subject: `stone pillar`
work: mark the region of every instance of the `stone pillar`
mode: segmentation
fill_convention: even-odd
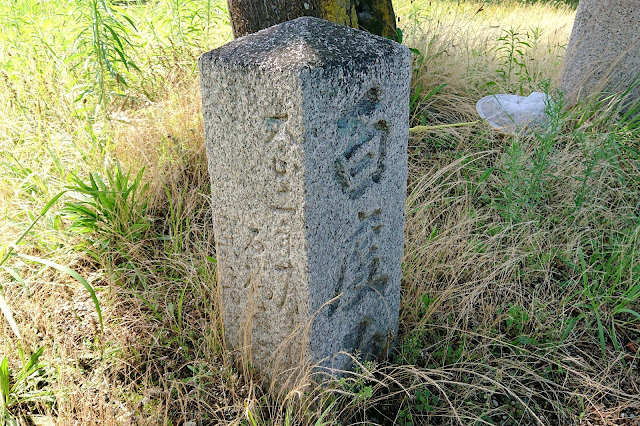
[[[269,378],[288,368],[311,364],[340,369],[350,369],[351,359],[339,352],[361,353],[364,359],[380,355],[392,344],[398,325],[401,265],[407,169],[408,110],[411,64],[409,49],[389,40],[315,18],[303,17],[243,37],[201,56],[199,63],[207,155],[211,180],[219,280],[221,286],[225,337],[228,347],[252,353],[252,365]]]
[[[566,94],[570,105],[575,104],[578,99],[598,92],[623,93],[640,74],[640,0],[580,0],[561,76],[560,87]],[[629,95],[628,101],[640,98],[640,84]]]

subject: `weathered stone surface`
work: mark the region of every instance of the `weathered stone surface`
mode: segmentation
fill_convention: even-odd
[[[600,92],[615,93],[622,93],[627,90],[632,82],[640,74],[640,0],[580,0],[566,56],[561,78],[560,87],[568,96],[569,103],[574,105],[579,98]],[[629,96],[629,100],[640,98],[640,85]]]
[[[406,48],[389,40],[306,16],[236,40],[201,57],[199,61],[207,153],[211,180],[219,274],[222,293],[224,329],[228,346],[252,351],[253,365],[271,379],[276,371],[309,363],[340,369],[350,368],[351,360],[339,351],[360,352],[365,356],[379,355],[390,345],[397,330],[407,168],[408,102],[410,79],[410,54]]]

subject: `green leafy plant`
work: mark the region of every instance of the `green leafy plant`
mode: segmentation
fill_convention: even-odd
[[[530,31],[522,32],[517,28],[510,28],[503,31],[498,40],[500,44],[497,49],[498,53],[498,58],[501,62],[501,66],[497,71],[503,81],[507,84],[509,90],[513,78],[517,79],[520,96],[524,94],[524,84],[532,81],[532,77],[526,63],[526,58],[529,56],[528,51],[532,48],[532,44],[528,40],[531,36]],[[534,28],[533,33],[534,39],[539,38],[540,30]]]
[[[410,111],[412,115],[418,119],[422,126],[426,126],[428,121],[424,109],[430,100],[444,89],[447,85],[446,83],[440,84],[432,88],[425,94],[422,93],[422,84],[419,82],[413,90],[410,100]]]
[[[497,175],[502,177],[504,183],[500,188],[500,195],[491,200],[493,205],[508,222],[517,223],[526,220],[532,220],[541,219],[541,213],[539,209],[551,191],[554,176],[552,172],[554,147],[557,142],[552,133],[541,133],[536,135],[537,141],[532,153],[526,152],[524,147],[520,141],[513,139],[507,148],[501,166],[492,170]]]
[[[189,52],[188,48],[198,48],[209,43],[212,32],[220,23],[228,24],[228,12],[226,8],[226,2],[215,0],[171,0],[163,3],[164,8],[158,8],[159,13],[148,22],[154,30],[156,41],[163,45],[169,41],[173,51]]]
[[[395,363],[401,363],[416,364],[421,357],[421,353],[423,346],[422,330],[413,330],[402,338],[401,344],[398,347],[395,358]]]
[[[134,23],[120,7],[114,5],[108,0],[87,0],[79,3],[79,20],[83,26],[76,39],[76,46],[77,52],[73,58],[76,62],[76,67],[80,67],[87,73],[93,76],[93,80],[80,95],[78,99],[89,93],[97,93],[100,104],[106,104],[110,82],[114,82],[119,85],[127,85],[125,75],[132,70],[140,71],[129,53],[134,47],[132,41],[134,33],[137,29]]]
[[[584,300],[575,306],[584,309],[582,313],[568,320],[568,324],[563,334],[564,340],[579,321],[594,318],[600,349],[605,360],[607,342],[611,343],[616,351],[621,352],[621,346],[618,339],[618,328],[624,324],[620,317],[624,315],[637,323],[640,319],[640,313],[634,308],[640,300],[640,262],[638,261],[637,238],[631,235],[630,240],[619,242],[613,250],[607,250],[594,245],[590,256],[586,256],[582,248],[578,248],[578,265],[565,261],[569,265],[580,271],[580,278],[582,285],[582,290],[579,296]],[[625,278],[626,273],[631,276]]]
[[[521,306],[513,303],[505,313],[505,318],[504,322],[506,326],[506,331],[508,335],[513,337],[515,339],[510,343],[515,346],[528,345],[539,345],[539,343],[536,339],[532,338],[525,333],[525,329],[530,319],[528,312]],[[501,309],[497,312],[500,313]]]
[[[526,209],[529,199],[525,196],[526,188],[526,182],[523,180],[526,173],[526,155],[521,145],[517,140],[513,140],[511,145],[506,148],[503,166],[494,170],[501,173],[505,182],[500,188],[500,196],[493,199],[492,204],[508,222],[518,222],[522,220],[523,209]]]
[[[348,377],[341,377],[339,380],[339,387],[351,397],[353,402],[359,405],[366,403],[373,395],[373,387],[369,383],[371,371],[375,370],[377,363],[374,361],[363,361],[362,363],[356,362],[356,367],[353,374]],[[360,354],[355,352],[354,357],[356,361],[360,358]]]
[[[422,357],[424,328],[424,325],[420,325],[406,334],[402,339],[395,352],[395,359],[396,363],[400,363],[417,364]],[[420,319],[423,320],[432,305],[436,300],[427,293],[424,293],[417,303],[415,308]],[[437,234],[437,228],[434,228],[431,235],[434,239]],[[419,324],[424,324],[424,321],[423,321]]]
[[[88,240],[93,243],[91,247],[85,247],[91,255],[98,258],[101,252],[107,249],[112,241],[122,239],[126,241],[138,241],[151,224],[145,215],[148,203],[145,197],[149,185],[142,182],[144,167],[135,176],[131,176],[131,171],[123,172],[120,164],[116,163],[114,171],[107,171],[106,182],[95,172],[89,173],[89,181],[85,182],[77,177],[73,178],[74,185],[67,187],[76,201],[66,202],[63,211],[66,216],[72,220],[70,229],[85,234],[92,234]]]
[[[19,405],[31,401],[43,401],[50,400],[52,396],[51,391],[47,388],[45,379],[41,371],[41,365],[39,360],[45,348],[41,348],[33,354],[16,375],[12,375],[8,363],[8,359],[5,355],[0,362],[0,424],[5,425],[16,425],[21,424],[19,416],[15,411]]]
[[[518,305],[512,305],[506,313],[507,316],[505,321],[507,328],[515,334],[518,335],[523,332],[525,327],[529,320],[529,315],[525,309]]]
[[[432,394],[430,390],[425,386],[418,386],[415,390],[410,401],[410,405],[407,407],[400,410],[398,414],[397,423],[403,426],[412,426],[416,424],[422,424],[424,420],[419,417],[434,411],[440,401],[439,395]]]
[[[432,394],[430,390],[426,387],[421,389],[417,389],[415,393],[415,410],[419,413],[425,413],[434,411],[435,407],[439,403],[440,399],[438,395]]]

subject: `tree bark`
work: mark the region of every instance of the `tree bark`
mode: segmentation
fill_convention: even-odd
[[[392,0],[358,0],[356,7],[359,28],[371,33],[396,40],[396,19],[392,4]]]
[[[312,16],[328,20],[338,24],[365,30],[378,35],[396,39],[396,29],[395,16],[392,5],[391,0],[228,0],[228,7],[234,36],[237,38],[283,22],[303,16]]]

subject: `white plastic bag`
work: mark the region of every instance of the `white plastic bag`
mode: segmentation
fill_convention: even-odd
[[[540,127],[547,123],[549,117],[545,112],[545,104],[551,101],[550,97],[544,93],[534,92],[527,97],[505,94],[490,95],[482,98],[476,103],[476,108],[480,116],[488,121],[492,128],[512,133],[525,128]]]

